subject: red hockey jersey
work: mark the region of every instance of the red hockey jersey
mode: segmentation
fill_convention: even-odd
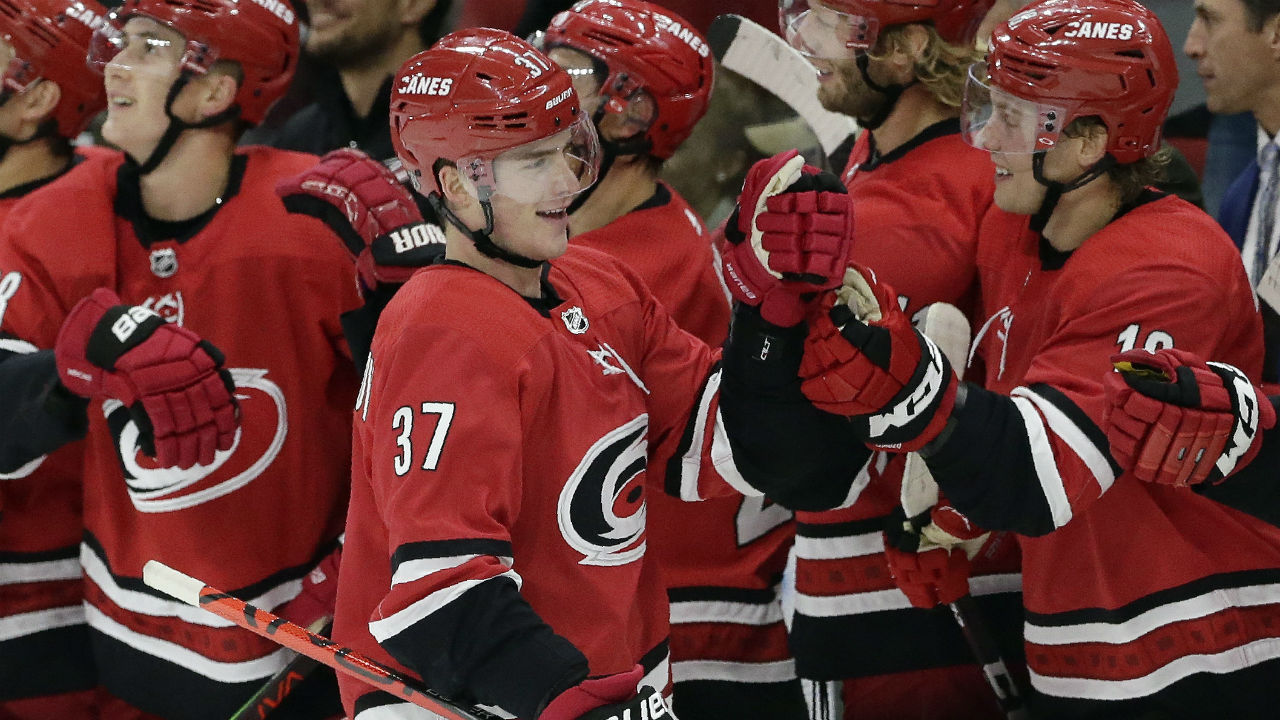
[[[650,551],[660,564],[671,601],[671,668],[674,681],[776,683],[796,680],[776,587],[783,572],[792,536],[789,511],[760,497],[717,498],[692,505],[660,492],[648,496]],[[571,238],[574,244],[595,248],[622,260],[640,276],[679,326],[716,348],[727,336],[730,308],[709,233],[682,197],[663,182],[652,199],[602,228]],[[799,687],[785,696],[794,699],[796,717],[804,712]],[[678,702],[688,685],[676,688]]]
[[[718,353],[678,328],[629,267],[599,252],[571,245],[566,255],[547,264],[543,301],[525,299],[497,280],[470,267],[449,263],[426,268],[403,286],[381,317],[356,408],[352,491],[334,633],[336,640],[408,673],[385,647],[408,644],[432,672],[437,689],[452,694],[474,686],[475,665],[459,665],[465,647],[508,627],[511,610],[492,610],[479,599],[508,582],[547,625],[585,655],[591,675],[624,672],[638,663],[646,669],[645,685],[668,687],[667,610],[662,583],[647,548],[646,498],[660,490],[670,457],[681,454],[680,472],[693,496],[726,491],[724,483],[734,475],[717,418]],[[340,678],[345,707],[352,717],[392,701],[359,682]],[[523,664],[509,685],[544,670]]]
[[[886,516],[898,506],[904,455],[876,453],[858,478],[845,508],[821,513],[797,512],[796,573],[797,596],[791,641],[802,677],[823,680],[858,678],[846,687],[848,712],[859,718],[892,717],[971,718],[1000,716],[990,692],[953,618],[945,608],[932,611],[914,609],[892,579],[884,553],[882,533]],[[864,132],[856,142],[843,175],[855,209],[855,240],[850,259],[869,267],[898,292],[908,316],[935,302],[951,303],[971,315],[977,300],[977,249],[979,221],[992,203],[994,172],[987,154],[963,143],[956,119],[932,125],[906,144],[882,156],[875,152],[872,132]],[[1016,544],[1008,537],[996,537],[975,561],[970,586],[995,628],[1003,629],[1007,645],[1017,650],[1018,585]]]
[[[318,220],[288,214],[272,190],[277,179],[312,166],[313,156],[251,147],[237,153],[226,195],[192,237],[147,242],[139,238],[137,185],[118,184],[123,157],[118,154],[87,161],[60,180],[28,197],[12,213],[0,239],[0,271],[14,278],[2,329],[40,348],[52,348],[62,320],[77,301],[99,286],[113,289],[127,303],[144,305],[210,341],[225,354],[242,412],[242,426],[231,450],[219,453],[214,463],[184,471],[156,467],[139,449],[137,428],[118,401],[91,400],[84,463],[84,540],[79,557],[87,580],[88,617],[103,685],[114,694],[147,711],[169,717],[224,717],[288,659],[285,650],[237,627],[147,589],[140,580],[143,563],[155,558],[264,607],[274,608],[296,596],[305,573],[332,548],[341,529],[348,488],[349,422],[357,381],[342,338],[339,315],[360,305],[349,258]]]
[[[1100,429],[1105,406],[1103,383],[1113,352],[1173,346],[1234,365],[1255,377],[1262,358],[1260,320],[1237,250],[1208,216],[1176,197],[1148,194],[1141,204],[1118,217],[1072,253],[1059,253],[1028,229],[1028,218],[994,210],[983,225],[980,267],[986,317],[974,348],[986,361],[986,387],[1011,398],[1017,410],[999,454],[972,461],[990,468],[990,474],[944,480],[940,467],[934,473],[960,509],[968,510],[957,496],[1003,486],[988,501],[1028,494],[1030,501],[1007,511],[1012,517],[1042,516],[1034,537],[1022,537],[1026,654],[1033,685],[1062,717],[1092,717],[1098,701],[1142,700],[1144,710],[1160,705],[1180,716],[1262,717],[1275,711],[1249,702],[1233,684],[1242,672],[1280,658],[1280,530],[1183,489],[1142,482],[1114,470]],[[999,432],[989,424],[974,433]]]

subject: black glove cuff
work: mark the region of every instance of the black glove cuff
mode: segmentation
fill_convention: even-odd
[[[777,390],[797,383],[808,325],[802,324],[791,327],[777,326],[763,319],[757,307],[736,302],[729,335],[725,343],[723,357],[724,375],[758,391]]]
[[[118,305],[107,310],[94,328],[88,340],[86,351],[86,359],[94,365],[107,370],[113,370],[120,357],[149,338],[157,329],[165,324],[165,320],[155,313],[148,312],[147,316],[140,321],[134,320],[132,316],[126,317],[133,308],[127,305]]]

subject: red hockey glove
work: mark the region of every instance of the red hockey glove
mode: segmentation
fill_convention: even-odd
[[[223,366],[224,356],[215,346],[186,329],[164,321],[159,315],[143,307],[123,305],[112,291],[100,288],[74,306],[60,329],[54,349],[61,382],[72,392],[82,396],[115,398],[127,406],[140,431],[142,448],[162,466],[184,468],[214,462],[215,451],[231,449],[240,420],[233,381]]]
[[[913,328],[891,287],[877,281],[871,271],[856,265],[846,271],[842,287],[823,301],[827,311],[814,314],[800,370],[803,392],[815,406],[829,413],[859,417],[867,442],[882,449],[909,451],[920,449],[942,431],[954,405],[957,382],[945,356],[934,343]]]
[[[396,284],[405,282],[416,269],[430,264],[444,252],[444,234],[438,226],[425,221],[411,194],[384,165],[356,149],[339,149],[328,153],[313,167],[295,176],[278,181],[275,190],[289,212],[313,216],[324,222],[337,234],[356,261],[358,278],[366,291],[385,283]]]
[[[332,618],[335,612],[338,575],[342,551],[341,545],[316,565],[303,579],[300,593],[293,599],[281,607],[276,614],[302,627],[312,628]]]
[[[748,172],[736,209],[725,225],[726,245],[723,250],[723,276],[734,298],[748,305],[760,307],[761,316],[770,323],[783,327],[794,326],[803,320],[809,300],[803,296],[839,286],[852,240],[852,208],[845,188],[836,177],[806,165],[794,149],[758,162]]]
[[[941,604],[950,604],[969,592],[970,562],[989,537],[989,533],[975,526],[943,499],[931,511],[908,519],[899,507],[890,517],[884,532],[886,557],[895,582],[915,607],[931,608]]]
[[[661,718],[677,720],[659,693],[650,687],[635,689],[644,676],[642,666],[636,665],[631,671],[595,678],[590,678],[562,693],[552,700],[539,716],[537,720],[609,720],[613,718],[621,720],[657,720]]]
[[[1259,451],[1263,431],[1275,426],[1276,418],[1272,403],[1237,369],[1226,364],[1206,363],[1191,353],[1169,348],[1153,354],[1137,349],[1111,357],[1117,372],[1108,374],[1105,385],[1109,401],[1104,422],[1113,458],[1142,481],[1185,487],[1208,480],[1216,482],[1247,465]]]

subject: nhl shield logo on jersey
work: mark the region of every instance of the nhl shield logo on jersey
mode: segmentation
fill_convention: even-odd
[[[563,537],[572,548],[583,554],[582,565],[611,566],[627,564],[643,557],[646,547],[645,533],[646,509],[643,484],[647,460],[648,414],[642,414],[598,440],[587,452],[561,491],[558,503],[558,521]]]
[[[161,278],[168,278],[173,276],[178,270],[178,260],[176,255],[176,251],[172,248],[161,248],[150,251],[150,267],[154,275]]]
[[[589,323],[582,309],[578,306],[573,306],[561,313],[561,317],[568,331],[573,334],[580,335],[585,334],[589,327]]]

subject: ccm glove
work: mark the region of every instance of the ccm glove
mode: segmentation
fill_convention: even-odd
[[[843,285],[822,303],[828,312],[818,313],[812,321],[801,367],[802,391],[815,406],[829,413],[855,417],[864,440],[876,448],[900,451],[917,451],[942,432],[953,408],[958,383],[945,356],[933,342],[915,329],[903,311],[891,286],[877,282],[872,271],[855,265],[845,272]]]
[[[1207,481],[1217,482],[1246,466],[1259,451],[1263,431],[1276,425],[1275,408],[1241,371],[1229,365],[1205,362],[1192,354],[1171,347],[1153,354],[1137,349],[1111,357],[1116,373],[1109,373],[1105,383],[1108,400],[1104,422],[1113,459],[1143,481],[1184,487]]]
[[[641,665],[636,665],[631,671],[585,680],[581,683],[566,690],[551,701],[539,716],[537,720],[658,720],[666,718],[677,720],[660,694],[648,686],[635,690],[644,675]]]
[[[189,330],[167,322],[147,308],[124,305],[112,291],[99,288],[75,306],[60,329],[54,350],[60,378],[68,390],[81,396],[114,398],[126,405],[139,429],[142,449],[164,467],[185,468],[213,462],[216,451],[231,449],[241,420],[231,375],[223,367],[224,357],[218,349]]]
[[[886,557],[894,580],[915,607],[929,608],[954,602],[969,592],[970,560],[975,557],[991,533],[976,527],[943,498],[933,509],[909,519],[900,507],[887,518],[884,534]]]
[[[724,228],[726,245],[722,253],[724,279],[734,298],[747,305],[758,306],[762,317],[770,323],[787,328],[803,321],[812,294],[839,286],[852,242],[852,208],[845,188],[835,176],[805,165],[802,157],[794,149],[755,163],[748,173],[736,209]]]
[[[315,166],[295,176],[278,181],[275,190],[289,212],[317,217],[334,231],[355,260],[360,284],[367,293],[382,284],[402,284],[419,268],[431,264],[444,253],[444,235],[439,226],[426,222],[411,193],[386,166],[358,150],[344,148],[326,153]]]

